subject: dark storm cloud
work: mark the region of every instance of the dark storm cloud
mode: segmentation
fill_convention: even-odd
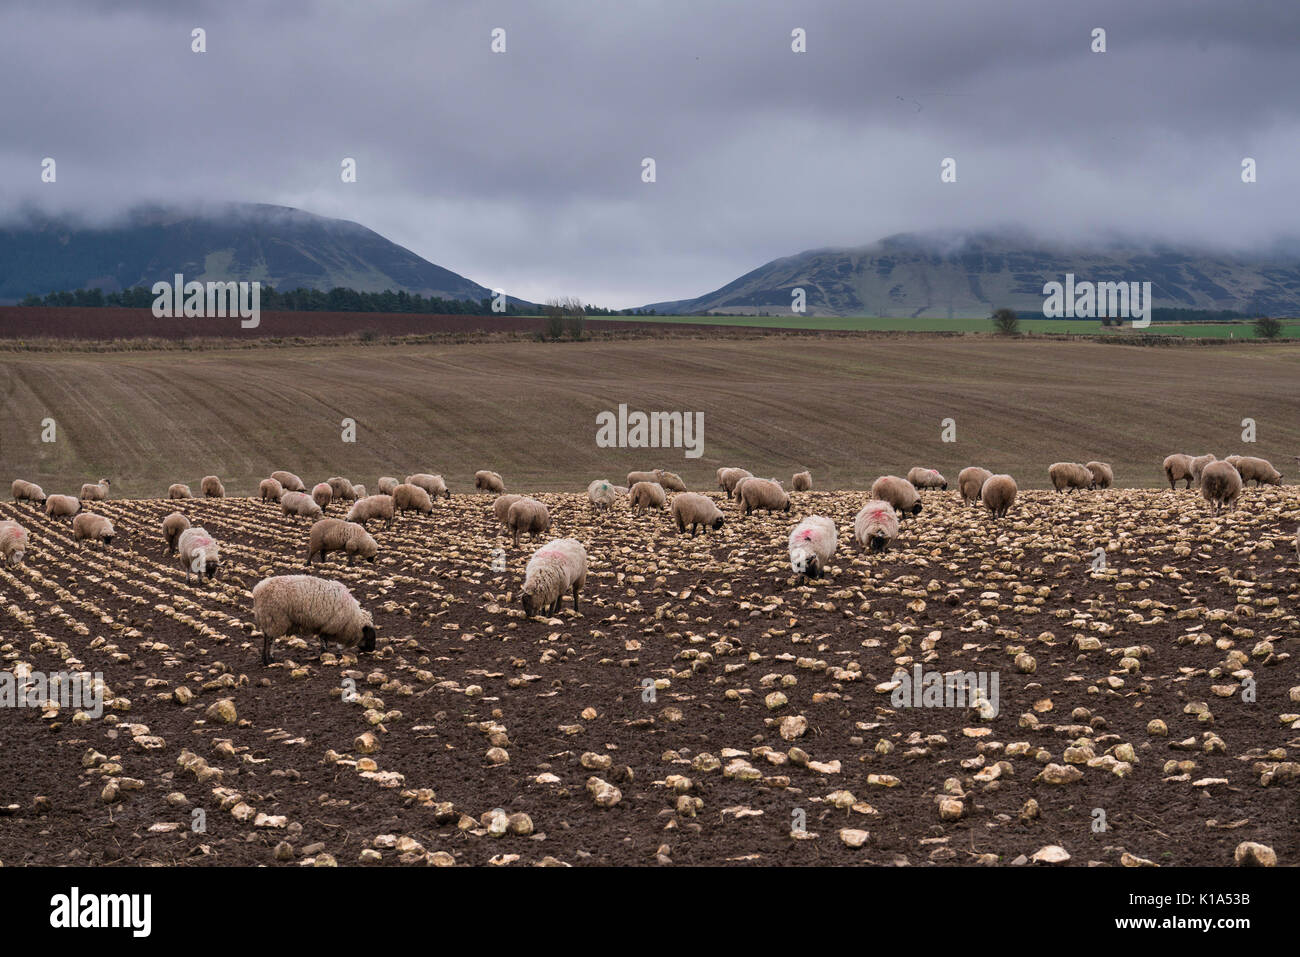
[[[617,306],[697,295],[773,258],[814,246],[863,244],[893,232],[1021,224],[1041,234],[1068,237],[1110,231],[1237,247],[1289,232],[1300,184],[1300,88],[1293,79],[1300,4],[999,2],[817,3],[724,0],[687,2],[231,3],[59,3],[0,10],[0,203],[9,210],[31,203],[103,218],[134,202],[256,201],[286,204],[357,221],[478,282],[533,299],[568,293]],[[1259,161],[1259,183],[1242,185],[1239,164],[1246,155]],[[58,184],[39,183],[39,162],[48,155],[58,161]],[[338,181],[343,156],[358,159],[359,183]],[[639,163],[647,155],[657,161],[658,183],[642,184]],[[940,184],[939,162],[957,159],[958,183]],[[1108,53],[1089,52],[1092,28],[1106,28]],[[207,29],[207,54],[189,52],[193,27]],[[507,30],[507,53],[488,51],[493,27]],[[808,53],[790,52],[790,31],[806,29]]]

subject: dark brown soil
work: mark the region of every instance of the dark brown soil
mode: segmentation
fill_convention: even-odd
[[[349,866],[382,834],[414,838],[422,853],[379,847],[382,863],[419,862],[445,851],[459,863],[723,864],[1006,863],[1056,843],[1078,863],[1120,864],[1124,852],[1161,864],[1230,864],[1240,841],[1271,845],[1283,865],[1300,862],[1300,785],[1283,771],[1266,787],[1260,775],[1300,750],[1296,534],[1300,497],[1294,488],[1249,490],[1239,510],[1215,520],[1195,491],[1028,492],[1000,524],[947,493],[926,493],[926,509],[885,556],[859,556],[847,532],[865,494],[798,494],[790,515],[739,518],[727,503],[728,525],[707,537],[681,539],[665,514],[593,516],[583,496],[550,494],[554,535],[573,535],[586,543],[592,564],[581,614],[524,621],[515,600],[532,542],[515,551],[491,523],[489,496],[462,496],[374,533],[382,548],[379,564],[317,571],[346,582],[381,627],[377,654],[317,659],[313,644],[277,642],[273,666],[261,666],[249,591],[264,575],[302,572],[307,528],[250,499],[182,503],[182,510],[223,542],[223,573],[215,585],[194,585],[162,557],[159,523],[178,503],[118,500],[102,506],[120,533],[109,549],[73,544],[68,526],[5,503],[0,518],[18,518],[32,533],[26,564],[0,570],[0,659],[5,669],[96,671],[130,708],[77,724],[70,709],[0,708],[0,810],[0,862],[15,864],[275,864],[274,846],[290,842],[295,863],[328,855]],[[876,686],[916,660],[929,669],[997,672],[1001,712],[988,722],[968,708],[895,708]],[[790,573],[785,538],[799,515],[830,514],[843,531],[829,578],[801,586]],[[1086,737],[1097,757],[1131,743],[1137,759],[1127,777],[1081,763],[1082,781],[1057,786],[1032,779]],[[1254,703],[1214,691],[1241,681],[1211,673],[1239,649],[1258,688]],[[536,833],[490,837],[479,820],[494,809],[529,814]],[[397,787],[358,772],[356,738],[369,729],[378,737],[377,770],[403,775]],[[286,826],[259,827],[222,809],[218,786]],[[615,807],[597,808],[586,785],[595,776],[622,790]],[[203,784],[177,761],[186,748],[224,776]],[[383,723],[369,725],[366,705],[341,701],[339,687],[351,675]],[[942,821],[936,803],[947,787],[964,795],[962,819]],[[665,782],[681,774],[702,804],[692,816]],[[109,804],[100,797],[108,776],[144,782]],[[228,697],[238,710],[236,726],[205,719],[208,707]],[[781,718],[805,716],[804,735],[784,741]],[[82,762],[91,750],[122,766],[108,775]],[[756,781],[723,773],[739,757],[759,772]],[[1092,574],[1090,551],[1109,546],[1107,574]],[[840,840],[842,827],[871,832],[859,849]],[[510,762],[489,763],[494,728]],[[975,777],[997,761],[1010,762],[995,782]],[[1196,762],[1186,778],[1163,768],[1168,760]],[[192,808],[206,811],[206,834],[190,831]],[[1018,648],[1037,659],[1034,674],[1018,671]],[[609,758],[608,770],[583,767],[586,753]],[[790,836],[798,811],[806,818],[807,839]],[[838,791],[851,791],[857,808],[832,806]],[[182,684],[196,694],[187,707],[171,697]],[[504,549],[507,571],[492,571],[495,548]],[[1079,650],[1075,637],[1100,639],[1099,650]],[[1168,736],[1148,734],[1151,719],[1167,722]],[[226,676],[235,686],[204,691],[203,684]],[[645,701],[643,681],[669,682]],[[1104,811],[1109,830],[1094,832],[1095,808]],[[169,793],[182,791],[190,805],[170,806]],[[1135,672],[1122,651],[1140,646]],[[1186,710],[1205,701],[1212,721]],[[693,767],[707,753],[723,767]],[[1020,819],[1031,797],[1039,817]]]

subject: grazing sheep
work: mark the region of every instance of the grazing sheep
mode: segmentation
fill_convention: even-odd
[[[181,534],[192,526],[189,520],[183,513],[173,512],[166,517],[161,525],[166,546],[165,554],[168,556],[175,555],[177,551],[177,542]]]
[[[1201,470],[1198,482],[1203,498],[1211,504],[1215,515],[1219,514],[1220,510],[1227,506],[1234,506],[1244,486],[1241,474],[1226,461],[1214,461],[1206,464]]]
[[[596,510],[609,510],[617,500],[617,493],[614,486],[606,479],[598,479],[589,484],[587,492],[589,500]]]
[[[1242,455],[1235,454],[1224,457],[1223,461],[1230,463],[1234,468],[1238,467],[1238,464],[1243,457]]]
[[[666,491],[679,492],[686,492],[686,486],[677,474],[660,469],[656,469],[654,473],[656,482],[662,486]]]
[[[888,501],[872,499],[866,503],[854,518],[854,537],[860,551],[868,549],[873,552],[883,552],[895,541],[899,533],[899,517],[893,506]]]
[[[524,497],[521,495],[512,493],[499,496],[493,503],[493,513],[498,523],[502,526],[506,526],[509,510],[512,505]]]
[[[395,506],[393,497],[385,494],[362,497],[353,504],[346,517],[346,521],[356,523],[364,527],[370,521],[377,519],[383,520],[386,528],[391,528],[394,520]]]
[[[792,478],[792,490],[797,492],[810,491],[812,488],[812,480],[810,471],[803,471],[794,474]]]
[[[27,545],[28,535],[27,531],[16,521],[0,521],[0,558],[6,563],[13,565],[19,564],[23,562]]]
[[[640,482],[658,483],[657,475],[655,470],[647,471],[632,471],[627,474],[626,481],[629,488],[633,487]]]
[[[264,502],[269,500],[278,503],[285,490],[279,482],[273,478],[262,479],[259,485],[259,492],[261,500]]]
[[[194,526],[181,531],[177,545],[178,561],[185,570],[186,582],[190,581],[192,573],[201,581],[205,576],[210,580],[216,578],[220,562],[218,542],[202,527]]]
[[[1203,470],[1212,462],[1217,461],[1217,457],[1213,453],[1208,453],[1192,459],[1191,465],[1191,469],[1193,484],[1199,487]]]
[[[587,555],[581,543],[574,539],[567,538],[550,541],[535,551],[526,566],[524,583],[521,592],[521,602],[526,617],[531,618],[536,610],[554,615],[562,609],[565,592],[572,591],[575,612],[580,611],[579,595],[584,586],[587,572]]]
[[[353,484],[353,490],[355,494],[355,500],[359,500],[368,496],[368,494],[365,485],[361,484]]]
[[[630,487],[629,495],[630,509],[639,515],[647,508],[661,509],[666,502],[666,492],[658,483],[651,481],[638,481]]]
[[[488,470],[480,470],[475,473],[475,489],[499,495],[505,493],[505,486],[502,478],[498,473]]]
[[[922,467],[914,467],[908,472],[907,481],[917,489],[936,489],[946,490],[948,486],[946,479],[936,470]]]
[[[891,474],[877,478],[871,488],[871,499],[888,502],[894,508],[901,518],[905,518],[909,515],[919,515],[922,510],[922,505],[919,493],[911,483],[900,477]]]
[[[433,500],[440,496],[450,499],[450,493],[441,475],[419,473],[406,477],[406,484],[410,484],[424,489]]]
[[[779,511],[788,513],[790,509],[790,498],[776,480],[767,480],[755,478],[748,478],[738,487],[741,516],[747,516],[751,513],[761,509],[773,512]]]
[[[1014,503],[1018,490],[1016,482],[1009,474],[997,474],[990,477],[984,484],[981,490],[981,500],[995,518],[1005,516]]]
[[[630,490],[628,486],[621,486],[615,485],[613,488],[616,494],[620,496],[626,496],[629,494]]]
[[[334,495],[332,487],[327,483],[322,482],[315,485],[311,491],[311,498],[322,511],[326,510],[332,502]]]
[[[328,640],[366,652],[374,651],[376,643],[376,631],[369,613],[365,612],[344,584],[307,575],[287,575],[263,579],[252,591],[256,626],[263,634],[263,665],[269,665],[272,659],[270,649],[273,641],[289,634],[320,637],[322,653]]]
[[[752,477],[752,473],[742,468],[727,467],[717,469],[719,488],[725,491],[729,497],[733,495],[736,484],[742,479]]]
[[[318,520],[323,514],[320,506],[314,501],[312,497],[302,492],[295,492],[285,491],[281,497],[282,515],[287,516],[305,517]]]
[[[1094,485],[1094,477],[1093,472],[1083,465],[1078,463],[1056,462],[1049,467],[1049,477],[1055,489],[1059,492],[1065,493],[1070,490],[1091,489]]]
[[[684,534],[689,525],[691,533],[694,538],[699,527],[721,529],[725,520],[723,514],[711,498],[699,493],[683,492],[674,497],[671,507],[671,514],[680,532]]]
[[[981,467],[969,466],[961,470],[958,477],[958,486],[963,502],[974,503],[979,502],[982,486],[993,473]]]
[[[192,491],[188,485],[181,483],[176,483],[169,486],[168,491],[168,496],[169,500],[189,499],[193,498]]]
[[[379,494],[392,495],[394,491],[399,483],[395,477],[385,476],[379,478],[377,484]]]
[[[1186,480],[1185,488],[1190,488],[1193,480],[1192,467],[1193,456],[1182,453],[1172,453],[1163,460],[1163,468],[1172,490],[1176,488],[1176,481]]]
[[[1236,463],[1229,463],[1235,465],[1244,483],[1254,480],[1256,485],[1267,484],[1278,486],[1282,484],[1283,475],[1274,468],[1271,463],[1264,459],[1255,457],[1240,457]]]
[[[330,487],[333,499],[341,501],[355,501],[358,497],[355,488],[347,478],[335,476],[327,479],[326,483]]]
[[[1101,489],[1111,488],[1114,482],[1113,468],[1107,463],[1096,461],[1089,461],[1084,465],[1093,475],[1093,487]]]
[[[508,531],[513,535],[513,546],[517,548],[521,532],[527,532],[534,538],[550,529],[550,520],[549,511],[542,502],[527,497],[522,497],[510,505],[505,523]]]
[[[15,504],[21,501],[29,501],[37,505],[44,505],[46,501],[46,496],[41,487],[25,480],[17,479],[12,484],[12,493]]]
[[[201,490],[204,496],[208,498],[225,498],[225,490],[223,485],[218,477],[214,475],[210,475],[204,477],[201,481]]]
[[[82,512],[73,518],[73,533],[75,542],[87,539],[94,541],[99,541],[107,545],[111,545],[115,532],[113,526],[106,516],[88,512]]]
[[[69,495],[56,494],[48,497],[45,502],[45,514],[52,518],[62,518],[75,516],[81,510],[81,504],[79,500]]]
[[[306,492],[307,488],[301,478],[294,473],[282,470],[276,470],[271,473],[270,477],[280,483],[284,491]]]
[[[420,486],[404,483],[398,485],[394,490],[392,497],[396,512],[403,513],[413,510],[425,515],[431,515],[433,511],[433,504],[428,492]]]
[[[314,557],[320,555],[322,562],[331,551],[344,551],[347,556],[347,563],[350,567],[358,556],[373,564],[377,560],[378,544],[362,525],[328,517],[314,523],[310,531],[307,563],[309,567]]]
[[[84,501],[105,501],[108,497],[110,482],[107,478],[101,478],[97,484],[83,484],[81,488],[80,499]]]
[[[816,579],[821,577],[838,545],[838,531],[833,521],[825,516],[811,516],[804,519],[793,528],[789,537],[789,552],[792,570],[804,577]]]

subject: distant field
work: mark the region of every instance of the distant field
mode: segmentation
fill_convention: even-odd
[[[992,332],[990,320],[986,318],[923,318],[752,316],[639,316],[635,317],[606,317],[609,321],[648,322],[840,331],[985,332]],[[1191,337],[1256,338],[1253,326],[1248,323],[1154,323],[1143,333]],[[1126,335],[1115,328],[1103,328],[1099,320],[1077,320],[1021,319],[1021,331],[1037,334]],[[1300,320],[1283,323],[1282,337],[1300,337]]]
[[[378,476],[443,471],[454,493],[468,489],[476,468],[495,468],[514,489],[576,490],[598,477],[621,478],[629,469],[665,466],[681,473],[691,487],[710,487],[718,465],[738,465],[786,479],[801,468],[811,468],[817,488],[866,488],[876,476],[924,463],[954,477],[968,463],[1014,474],[1025,487],[1045,487],[1047,465],[1058,460],[1111,460],[1121,486],[1159,486],[1163,455],[1173,451],[1251,452],[1273,460],[1294,484],[1300,440],[1300,343],[1258,348],[1122,348],[1088,341],[976,338],[896,339],[752,338],[389,345],[111,352],[15,352],[0,357],[0,479],[28,478],[51,492],[76,492],[83,481],[111,477],[114,497],[154,498],[176,480],[194,485],[208,472],[222,476],[231,494],[246,495],[273,469],[288,468],[315,482],[337,473],[372,485]],[[634,409],[704,413],[704,455],[688,460],[681,449],[603,449],[595,445],[596,415],[624,403]],[[1255,418],[1258,444],[1241,444],[1241,420]],[[341,442],[341,420],[356,420],[356,444]],[[955,419],[957,442],[941,442],[941,421]],[[56,420],[57,441],[41,442],[42,420]]]
[[[528,338],[541,334],[545,321],[538,317],[490,315],[485,316],[403,313],[264,311],[258,327],[244,330],[238,319],[155,318],[149,309],[0,306],[0,349],[6,341],[73,340],[128,343],[134,340],[230,339],[245,343],[268,339],[295,341],[305,339],[433,336],[463,338],[492,334]],[[993,333],[988,318],[918,318],[754,316],[655,316],[611,317],[589,317],[584,324],[588,337],[656,335],[674,328],[684,335],[703,334],[689,327],[710,327],[719,333],[752,330],[789,330],[810,332]],[[1153,324],[1143,334],[1193,337],[1256,338],[1250,323],[1180,324]],[[1106,335],[1125,338],[1133,332],[1101,327],[1099,320],[1021,320],[1021,331],[1034,334]],[[1300,339],[1299,320],[1284,323],[1282,336]]]

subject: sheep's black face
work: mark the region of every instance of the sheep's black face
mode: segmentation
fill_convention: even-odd
[[[530,618],[534,616],[535,606],[535,602],[534,597],[530,594],[524,593],[521,600],[522,606],[525,613],[526,617]]]
[[[941,489],[946,491],[948,488],[948,483],[944,482],[941,486]]]
[[[915,515],[919,515],[922,510],[922,504],[918,502],[914,504],[911,510],[911,514]]]
[[[102,537],[102,540],[105,545],[111,545],[113,540],[113,535],[107,535]]]
[[[881,552],[885,550],[888,540],[886,536],[877,534],[870,539],[870,548],[872,552]]]
[[[816,556],[808,558],[805,567],[804,572],[807,577],[814,579],[819,579],[822,575],[822,570],[819,561]]]
[[[206,565],[205,573],[208,579],[214,579],[217,577],[217,573],[219,569],[219,562],[213,562]]]
[[[725,521],[724,517],[720,516],[714,520],[712,527],[715,531],[723,527]]]
[[[358,648],[365,652],[373,652],[376,646],[376,629],[371,625],[364,625],[362,631],[362,638]]]

